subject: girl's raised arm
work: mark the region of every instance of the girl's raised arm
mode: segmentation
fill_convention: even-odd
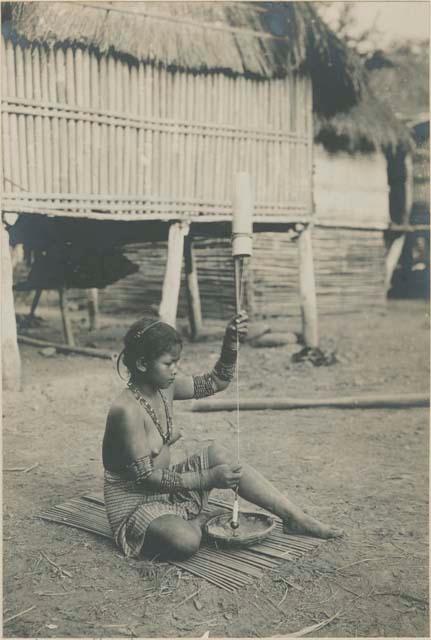
[[[224,337],[220,356],[214,367],[211,371],[199,375],[185,376],[177,376],[174,387],[174,399],[197,399],[207,397],[219,392],[227,388],[234,375],[237,357],[238,345],[237,336],[241,342],[245,339],[248,329],[248,317],[246,313],[242,311],[231,320],[227,326]]]

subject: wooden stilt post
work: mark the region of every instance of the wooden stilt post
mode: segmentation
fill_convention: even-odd
[[[33,318],[35,315],[36,310],[39,303],[42,292],[42,289],[36,289],[31,306],[29,314],[29,318]]]
[[[406,235],[405,233],[400,236],[394,239],[392,243],[389,247],[386,254],[385,263],[385,291],[387,295],[391,287],[392,278],[396,267],[401,257],[402,252],[405,244],[406,239]]]
[[[13,291],[13,279],[12,262],[9,244],[9,236],[3,224],[0,221],[1,233],[1,263],[2,283],[1,290],[2,294],[1,298],[2,302],[1,307],[1,340],[2,362],[2,380],[4,389],[18,391],[21,387],[21,363],[17,340],[17,333],[14,304]]]
[[[168,240],[168,252],[166,268],[164,278],[161,301],[159,309],[159,315],[161,320],[175,327],[178,302],[181,280],[181,274],[184,246],[184,237],[189,233],[189,225],[186,223],[174,223],[170,226]]]
[[[191,335],[192,339],[196,339],[200,334],[202,330],[202,318],[200,297],[196,264],[193,248],[193,240],[189,234],[184,240],[184,259],[186,278],[187,295],[190,327]]]
[[[89,318],[90,330],[97,330],[99,327],[99,319],[98,292],[98,288],[92,288],[87,290],[87,297]]]
[[[67,304],[67,291],[64,287],[59,290],[59,297],[60,307],[63,325],[64,334],[66,342],[69,346],[75,346],[74,338],[72,328],[69,312]]]
[[[310,225],[307,225],[304,229],[300,230],[298,241],[299,261],[299,288],[303,335],[304,339],[305,345],[312,348],[318,347],[319,343],[317,308],[315,282],[311,230]]]

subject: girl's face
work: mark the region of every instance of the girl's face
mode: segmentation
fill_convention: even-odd
[[[148,365],[147,374],[147,378],[150,383],[156,387],[164,389],[169,387],[174,382],[178,368],[178,364],[181,354],[181,345],[176,345],[168,351],[164,353],[158,358]]]

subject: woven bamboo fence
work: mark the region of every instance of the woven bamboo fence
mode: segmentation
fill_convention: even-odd
[[[311,214],[311,156],[312,152],[311,81],[297,73],[282,79],[263,80],[165,69],[113,55],[101,56],[85,48],[69,47],[22,46],[2,37],[2,117],[3,211],[121,219],[208,219],[231,216],[232,180],[237,171],[246,171],[252,175],[256,194],[256,215],[264,218],[298,220]]]
[[[316,227],[313,234],[314,256],[318,308],[320,315],[327,315],[359,312],[367,308],[385,305],[385,256],[383,234],[376,230],[325,228]],[[253,283],[253,310],[257,317],[266,318],[281,316],[296,317],[300,314],[298,291],[297,246],[285,233],[260,233],[255,237],[251,279]],[[140,316],[154,315],[160,302],[166,255],[166,242],[155,242],[128,246],[125,255],[131,260],[141,265],[140,271],[100,291],[99,299],[101,311],[114,316],[124,313]],[[230,242],[224,239],[196,239],[194,247],[197,265],[202,308],[204,319],[227,319],[234,311],[233,269]],[[87,298],[82,290],[70,290],[69,299],[83,308],[87,309]],[[187,300],[184,280],[181,289],[178,312],[179,317],[187,318]],[[58,299],[56,292],[44,292],[40,305],[58,305]],[[18,300],[30,302],[31,298],[28,294],[16,294]]]

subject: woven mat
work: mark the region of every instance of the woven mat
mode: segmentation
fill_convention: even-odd
[[[264,571],[276,568],[284,560],[292,560],[300,557],[316,548],[323,540],[306,536],[287,535],[283,533],[281,521],[277,521],[276,526],[270,536],[258,544],[240,549],[222,549],[211,543],[204,540],[197,554],[187,560],[169,563],[187,572],[204,579],[219,587],[228,591],[233,591],[262,577]],[[52,507],[38,516],[45,520],[84,530],[108,538],[112,540],[112,533],[107,518],[103,498],[98,495],[84,495],[70,500],[57,506]],[[231,510],[232,506],[228,503],[210,498],[210,510],[224,508]]]

